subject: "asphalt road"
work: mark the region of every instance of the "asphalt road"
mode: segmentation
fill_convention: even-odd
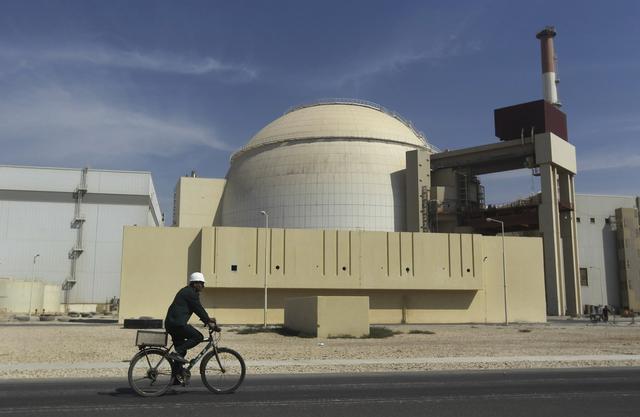
[[[160,398],[139,398],[131,391],[125,379],[46,380],[38,382],[22,380],[0,382],[0,416],[153,416],[223,416],[351,416],[497,416],[558,416],[575,417],[636,416],[640,407],[640,368],[601,368],[597,369],[402,373],[289,375],[248,376],[238,392],[230,395],[212,395],[194,378],[194,384],[186,388],[180,387]]]

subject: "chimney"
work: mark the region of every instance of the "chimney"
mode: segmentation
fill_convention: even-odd
[[[543,96],[544,100],[559,108],[561,104],[558,99],[557,88],[557,83],[560,82],[556,79],[555,56],[553,38],[557,35],[554,26],[547,26],[544,30],[540,31],[535,38],[540,39],[541,47],[543,86]]]

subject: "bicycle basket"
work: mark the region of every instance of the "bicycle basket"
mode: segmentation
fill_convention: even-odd
[[[167,333],[163,332],[143,330],[138,330],[136,338],[136,345],[140,347],[143,346],[153,346],[162,347],[166,346],[167,342]]]

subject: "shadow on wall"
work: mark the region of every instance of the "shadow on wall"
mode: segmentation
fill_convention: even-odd
[[[202,229],[196,237],[191,243],[188,248],[187,263],[187,277],[184,276],[185,282],[190,274],[194,272],[200,272],[201,266],[201,258],[202,236]]]
[[[390,291],[318,290],[271,289],[269,293],[269,308],[284,308],[284,299],[314,296],[368,296],[370,300],[370,310],[398,310],[404,308],[416,310],[457,310],[468,311],[477,293],[476,291],[414,291],[410,292]],[[248,288],[244,289],[220,288],[205,288],[202,294],[202,301],[205,308],[222,309],[261,309],[264,305],[264,293],[262,289]]]
[[[401,170],[391,173],[390,175],[393,199],[394,221],[394,231],[406,231],[406,215],[405,211],[406,203],[406,177],[405,170]]]
[[[405,308],[415,310],[468,310],[477,294],[477,291],[439,291],[412,291],[411,293],[385,294],[378,294],[372,293],[370,299],[370,309],[390,309]]]
[[[625,287],[619,284],[618,250],[619,250],[616,231],[612,230],[611,225],[605,223],[602,228],[602,237],[604,253],[603,261],[602,265],[604,269],[600,272],[599,280],[604,282],[600,282],[600,287],[604,286],[603,294],[601,302],[620,308],[625,302],[624,296],[620,290],[624,293]],[[606,279],[609,277],[614,277],[614,279]],[[590,281],[589,285],[594,285]]]

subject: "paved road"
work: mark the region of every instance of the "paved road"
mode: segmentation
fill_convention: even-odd
[[[208,393],[196,380],[191,387],[178,389],[160,398],[138,398],[128,387],[125,379],[84,380],[0,381],[0,416],[156,416],[283,416],[427,416],[546,416],[597,416],[636,416],[640,407],[640,368],[597,369],[450,372],[300,375],[286,376],[249,376],[239,391],[231,395],[218,396]]]

